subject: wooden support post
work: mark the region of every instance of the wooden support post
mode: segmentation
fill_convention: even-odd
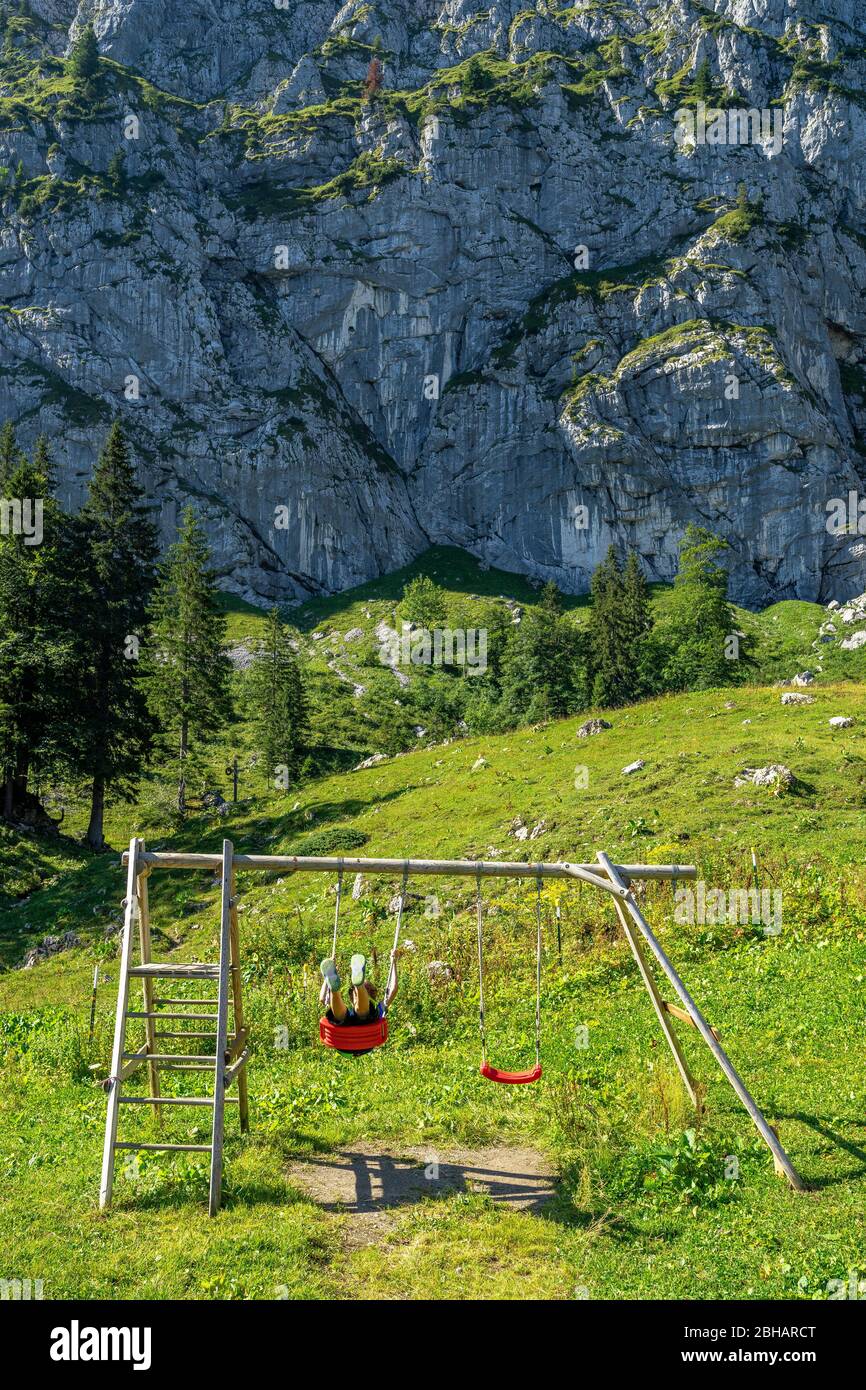
[[[152,952],[149,913],[149,904],[147,879],[150,872],[149,867],[143,866],[137,876],[136,885],[138,901],[140,960],[141,965],[151,964]],[[148,1054],[157,1052],[154,1016],[154,983],[152,977],[144,977],[142,981],[143,1006],[145,1014],[145,1033]],[[158,1066],[148,1061],[148,1078],[150,1095],[158,1099],[161,1093]],[[157,1132],[162,1132],[163,1113],[162,1106],[156,1105],[154,1111]],[[140,843],[142,851],[146,848],[143,839]]]
[[[216,1048],[215,1082],[214,1089],[209,1205],[209,1213],[212,1217],[218,1212],[221,1200],[223,1139],[224,1135],[225,1075],[226,1064],[228,997],[231,944],[231,894],[233,867],[233,846],[231,841],[224,839],[223,846],[221,881],[221,915]]]
[[[133,837],[129,850],[123,932],[122,936],[117,1007],[112,1054],[111,1072],[108,1081],[108,1097],[103,1159],[99,1200],[100,1209],[104,1209],[110,1204],[113,1185],[115,1148],[117,1131],[125,1033],[129,975],[136,904],[136,884],[140,841]]]
[[[240,960],[240,945],[237,903],[236,871],[232,862],[230,887],[231,895],[230,918],[231,972],[231,988],[233,1008],[235,1041],[233,1051],[238,1048],[239,1039],[247,1037],[244,1025]],[[242,1132],[249,1132],[249,1111],[246,1057],[242,1064],[232,1063],[232,1075],[237,1070],[240,1127]]]
[[[702,1037],[773,1155],[776,1166],[786,1177],[792,1188],[799,1191],[804,1190],[804,1185],[773,1130],[767,1122],[692,998],[645,919],[630,890],[624,900],[624,905],[695,1024]],[[615,868],[608,861],[606,865],[611,878],[622,886],[622,881]]]
[[[644,983],[648,992],[661,1027],[669,1046],[689,1098],[696,1109],[700,1111],[700,1097],[678,1042],[666,1014],[664,1006],[643,949],[619,901],[614,898],[614,906],[624,934],[634,956]],[[610,872],[610,865],[606,855],[599,853],[599,859],[606,871]]]

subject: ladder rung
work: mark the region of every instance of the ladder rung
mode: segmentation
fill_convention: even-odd
[[[205,999],[190,999],[175,997],[154,997],[153,1002],[156,1005],[165,1005],[163,1004],[196,1006],[211,1005],[217,1002],[215,998]],[[229,996],[229,1005],[233,1002]]]
[[[215,1103],[212,1098],[192,1097],[182,1097],[120,1096],[118,1100],[120,1104],[139,1104],[211,1106]]]
[[[198,1014],[193,1014],[158,1012],[127,1011],[126,1017],[137,1019],[152,1019],[167,1020],[213,1021],[218,1019],[218,1013]]]
[[[115,1141],[114,1149],[162,1151],[211,1152],[211,1145],[206,1145],[175,1143],[144,1143]]]
[[[144,1060],[158,1062],[208,1062],[215,1064],[215,1055],[193,1054],[154,1054],[144,1054]],[[126,1059],[138,1058],[141,1054],[130,1054],[126,1053],[122,1055]]]
[[[176,964],[166,963],[148,963],[148,964],[132,967],[128,971],[129,976],[135,978],[194,979],[219,979],[219,964],[201,963]]]
[[[174,1070],[194,1072],[206,1072],[213,1075],[215,1068],[215,1062],[212,1060],[210,1065],[206,1065],[190,1063],[160,1062],[156,1064],[163,1070]]]
[[[188,1031],[178,1032],[155,1030],[154,1037],[174,1039],[214,1039],[218,1035],[214,1032]]]

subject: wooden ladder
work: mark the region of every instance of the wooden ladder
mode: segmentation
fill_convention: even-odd
[[[211,963],[164,964],[152,961],[147,881],[150,869],[143,859],[144,840],[133,838],[129,851],[116,1017],[110,1077],[104,1084],[108,1097],[99,1206],[104,1209],[111,1201],[116,1150],[138,1150],[211,1153],[209,1215],[216,1215],[221,1199],[225,1103],[237,1103],[242,1133],[249,1129],[247,1076],[248,1036],[243,1017],[233,844],[224,840],[221,870],[221,920],[219,962]],[[116,1138],[121,1105],[152,1105],[158,1134],[162,1134],[163,1106],[207,1107],[212,1109],[211,1144],[121,1141]],[[213,1073],[213,1096],[163,1096],[159,1075],[162,1070]],[[154,991],[155,981],[214,982],[217,986],[216,999],[170,997]],[[216,1044],[214,1055],[198,1047],[182,1052],[162,1051],[163,1039],[175,1040],[213,1038]],[[149,1095],[123,1095],[123,1083],[144,1064],[148,1069]],[[126,1035],[128,1020],[142,1020],[146,1041],[136,1050],[127,1049]],[[142,981],[143,1009],[129,1009],[129,981]],[[206,1022],[207,1031],[162,1030],[160,1023]],[[139,964],[132,964],[136,922],[138,926]],[[228,1099],[225,1092],[237,1080],[238,1097]],[[186,1012],[190,1008],[208,1008],[208,1012]],[[229,1007],[232,1011],[233,1031],[229,1031]],[[172,1005],[172,1011],[162,1011],[163,1005]]]

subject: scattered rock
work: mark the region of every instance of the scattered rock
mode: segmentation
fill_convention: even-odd
[[[226,654],[234,669],[244,671],[251,667],[255,658],[255,650],[247,643],[241,642],[226,648]]]
[[[356,901],[362,896],[364,888],[364,881],[363,874],[359,873],[355,876],[351,893],[352,899]]]
[[[472,766],[471,771],[474,772],[480,770],[489,766],[488,760],[481,755]]]
[[[786,765],[768,765],[760,768],[744,768],[742,772],[735,777],[733,784],[737,787],[751,784],[760,787],[767,787],[775,790],[777,794],[793,787],[796,781],[795,776]]]
[[[856,650],[866,644],[866,628],[853,634],[848,638],[843,640],[840,645],[842,650]]]
[[[343,639],[344,644],[356,641],[364,637],[364,630],[359,627],[353,627],[344,634]]]
[[[856,721],[853,717],[839,716],[834,716],[829,719],[829,723],[830,727],[836,729],[853,727]]]
[[[792,684],[796,686],[806,686],[812,684],[815,679],[814,673],[808,670],[806,670],[795,675],[792,679]]]
[[[205,793],[202,799],[202,806],[206,809],[213,810],[219,815],[223,817],[228,816],[230,809],[229,805],[223,797],[221,792],[217,789],[214,789]]]
[[[27,951],[20,968],[29,969],[40,962],[49,958],[61,952],[81,945],[80,938],[71,930],[66,932],[61,936],[47,936],[43,938],[42,942]]]
[[[732,701],[726,701],[724,704],[724,709],[728,710],[732,710],[736,707]]]
[[[644,768],[645,764],[645,760],[639,759],[622,768],[622,774],[627,775],[640,770]]]
[[[603,719],[592,719],[587,721],[578,728],[577,733],[577,738],[586,738],[597,734],[612,727],[611,723]]]
[[[809,705],[815,703],[815,697],[811,695],[790,692],[781,695],[781,704],[785,706],[798,705]]]
[[[546,832],[546,820],[543,819],[535,825],[530,833],[529,838],[530,840],[534,840],[538,838]]]
[[[387,760],[388,755],[384,753],[376,753],[362,761],[353,768],[354,771],[362,770],[373,767]]]

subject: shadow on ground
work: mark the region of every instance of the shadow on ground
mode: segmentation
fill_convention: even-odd
[[[441,1153],[431,1149],[404,1148],[392,1153],[358,1143],[348,1149],[293,1164],[287,1177],[326,1210],[363,1215],[379,1214],[448,1193],[469,1192],[485,1194],[494,1202],[515,1210],[539,1213],[556,1195],[556,1182],[542,1156],[534,1150],[502,1148]]]

